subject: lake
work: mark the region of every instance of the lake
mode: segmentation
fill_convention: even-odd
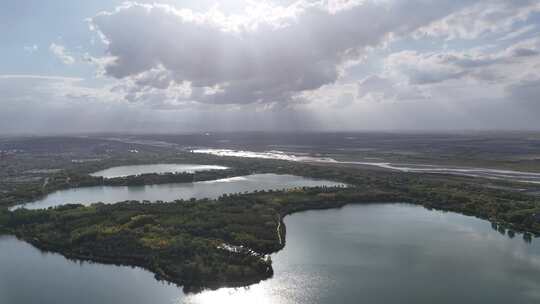
[[[341,183],[289,175],[265,174],[250,175],[216,180],[190,183],[176,183],[155,185],[133,186],[99,186],[67,189],[54,192],[39,200],[15,207],[24,207],[30,209],[44,208],[71,203],[79,203],[87,205],[97,202],[114,203],[127,200],[172,201],[176,199],[205,198],[216,198],[225,193],[252,192],[256,190],[274,190],[299,187],[329,186],[342,185]]]
[[[525,243],[518,234],[512,239],[492,229],[490,223],[473,217],[427,210],[421,207],[404,204],[372,204],[368,205],[351,205],[338,209],[297,213],[285,218],[287,231],[285,248],[272,256],[275,274],[273,278],[246,288],[231,289],[227,288],[188,295],[183,294],[180,288],[154,280],[152,274],[139,268],[72,262],[57,254],[43,253],[31,246],[12,237],[0,237],[0,303],[18,304],[23,303],[63,304],[80,303],[142,303],[280,303],[427,303],[540,303],[540,242]]]
[[[90,174],[90,175],[108,178],[122,177],[136,175],[154,173],[160,174],[167,173],[191,173],[212,170],[222,170],[227,169],[227,167],[214,165],[181,164],[180,164],[149,164],[145,165],[134,165],[113,167]]]

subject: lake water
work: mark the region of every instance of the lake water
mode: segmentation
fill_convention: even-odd
[[[93,176],[98,176],[106,178],[124,177],[126,176],[153,173],[161,174],[166,173],[190,173],[202,171],[227,169],[227,167],[214,165],[181,164],[150,164],[146,165],[134,165],[113,167],[90,174]]]
[[[277,303],[281,304],[298,303],[421,303],[540,303],[540,242],[525,243],[519,235],[512,239],[493,230],[488,222],[471,217],[428,210],[421,207],[402,204],[374,204],[370,205],[351,205],[338,209],[298,213],[285,218],[287,232],[285,248],[273,256],[275,274],[273,278],[246,288],[230,289],[226,288],[184,296],[180,288],[156,281],[151,273],[137,268],[72,262],[57,254],[43,253],[29,245],[12,237],[0,237],[0,303],[18,304],[23,303],[63,304],[82,303],[142,303]]]
[[[256,174],[252,175],[209,181],[190,183],[176,183],[156,185],[134,186],[101,186],[77,188],[57,191],[50,194],[42,199],[15,207],[24,207],[30,209],[35,209],[44,208],[71,203],[91,204],[96,202],[113,203],[128,200],[145,200],[154,201],[158,200],[169,201],[177,199],[204,198],[216,198],[225,193],[252,192],[256,190],[285,189],[285,188],[342,185],[339,183],[290,175],[262,174]]]

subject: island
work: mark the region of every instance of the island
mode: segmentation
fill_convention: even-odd
[[[479,215],[499,220],[498,229],[509,230],[509,234],[520,231],[540,232],[540,223],[536,219],[536,215],[540,210],[538,202],[505,198],[498,193],[497,199],[481,193],[435,189],[434,192],[392,189],[380,189],[358,185],[351,185],[346,187],[327,187],[299,188],[280,191],[262,191],[253,193],[225,195],[215,200],[179,200],[172,202],[147,202],[127,201],[109,205],[98,203],[87,207],[80,205],[67,205],[41,210],[18,209],[12,212],[5,210],[0,213],[0,229],[7,233],[11,233],[43,250],[61,253],[68,258],[123,265],[139,266],[154,272],[157,278],[183,286],[185,291],[196,291],[207,288],[246,286],[271,277],[273,273],[270,254],[279,250],[285,245],[285,226],[282,219],[288,214],[306,210],[336,208],[347,204],[397,202],[409,202],[423,205],[427,207]],[[531,239],[531,233],[525,232],[524,239]]]

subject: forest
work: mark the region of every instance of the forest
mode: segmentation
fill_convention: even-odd
[[[197,154],[181,151],[145,151],[139,146],[140,153],[109,153],[99,161],[73,162],[56,154],[45,153],[42,158],[23,154],[3,162],[0,201],[0,232],[13,234],[43,250],[57,252],[73,259],[144,267],[154,273],[156,277],[183,286],[187,291],[226,286],[245,286],[273,276],[272,262],[268,255],[283,248],[286,229],[282,218],[291,213],[313,209],[337,208],[346,204],[403,202],[420,205],[432,209],[451,211],[486,219],[500,232],[512,237],[521,232],[524,239],[529,242],[534,235],[540,235],[540,197],[518,191],[522,184],[493,180],[438,174],[406,173],[335,164],[288,162],[281,160],[234,158]],[[180,200],[169,202],[128,201],[110,205],[99,203],[87,207],[70,204],[44,210],[18,209],[10,212],[7,207],[38,198],[60,189],[103,185],[122,186],[170,183],[186,183],[252,174],[256,173],[288,174],[342,182],[347,187],[318,187],[224,195],[215,200],[202,199]],[[107,179],[89,174],[112,166],[153,163],[188,163],[222,165],[230,169],[191,173],[147,174]],[[40,168],[50,163],[60,169],[40,172],[39,178],[24,180],[29,169]],[[88,154],[90,160],[96,155]]]
[[[100,203],[85,207],[81,205],[66,205],[44,210],[31,210],[21,209],[11,212],[4,210],[0,213],[0,229],[4,232],[11,233],[43,250],[58,252],[70,258],[106,263],[141,266],[154,272],[157,278],[173,282],[184,287],[186,291],[227,286],[244,286],[270,277],[273,272],[271,261],[267,255],[283,248],[286,228],[282,221],[284,216],[299,211],[340,207],[346,204],[407,202],[431,208],[458,212],[477,216],[491,220],[498,229],[513,236],[517,231],[522,231],[524,240],[530,240],[531,232],[540,234],[539,203],[524,195],[494,190],[484,191],[465,184],[432,181],[428,183],[414,180],[404,181],[398,178],[373,181],[369,184],[361,183],[363,177],[350,174],[341,176],[350,182],[348,187],[326,187],[300,188],[278,191],[263,191],[225,195],[215,200],[180,200],[169,202],[128,201],[110,205]],[[323,170],[331,175],[338,173],[331,170]],[[314,168],[310,175],[319,173]]]

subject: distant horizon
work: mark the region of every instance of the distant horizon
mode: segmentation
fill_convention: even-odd
[[[39,133],[0,133],[0,137],[47,137],[64,136],[68,137],[101,136],[109,136],[120,135],[131,136],[172,135],[197,135],[232,134],[395,134],[428,135],[435,135],[439,134],[444,135],[463,135],[486,134],[503,135],[501,134],[540,133],[540,129],[536,130],[495,130],[460,130],[456,129],[454,130],[247,130],[225,131],[212,130],[202,131],[166,131],[160,132],[156,131],[150,132],[124,131],[111,131],[103,132],[99,131],[93,132],[61,132]]]

